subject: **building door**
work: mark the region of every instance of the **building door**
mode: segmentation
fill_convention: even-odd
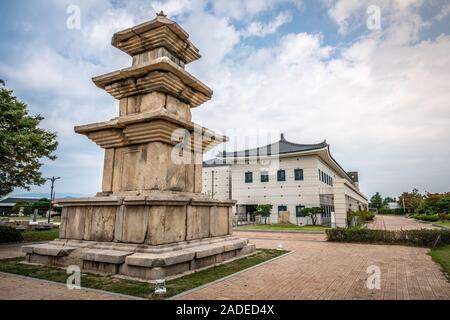
[[[254,217],[253,213],[256,211],[257,205],[247,205],[245,206],[246,212],[246,216],[250,218],[250,221],[254,221]]]

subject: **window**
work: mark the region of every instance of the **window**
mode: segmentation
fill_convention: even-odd
[[[295,175],[295,180],[298,181],[303,181],[304,179],[303,169],[296,169],[294,173]]]
[[[246,172],[245,175],[245,183],[252,183],[253,181],[253,173],[251,172]]]
[[[303,210],[305,207],[306,206],[298,205],[300,206],[296,206],[296,217],[304,217]]]
[[[261,171],[261,182],[269,182],[269,173],[267,171],[263,171],[262,173]]]
[[[279,182],[284,181],[286,181],[286,174],[285,170],[279,170],[277,174],[277,179]]]
[[[283,211],[287,211],[287,206],[281,205],[282,206],[278,206],[278,213],[282,212]]]

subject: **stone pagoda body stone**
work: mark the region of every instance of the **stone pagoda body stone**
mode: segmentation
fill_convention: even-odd
[[[46,244],[34,245],[22,247],[29,262],[58,266],[79,265],[83,271],[107,273],[152,280],[175,276],[219,263],[235,257],[252,253],[256,248],[246,240],[232,235],[232,218],[234,201],[212,199],[200,193],[202,188],[202,159],[205,151],[223,142],[226,138],[191,122],[191,110],[212,98],[213,91],[185,70],[185,65],[200,58],[199,50],[189,41],[189,35],[177,24],[161,13],[153,20],[117,33],[113,36],[112,45],[132,56],[133,66],[94,78],[94,83],[119,101],[119,116],[109,121],[76,127],[75,131],[86,136],[105,150],[102,191],[92,198],[58,200],[63,207],[59,239]]]

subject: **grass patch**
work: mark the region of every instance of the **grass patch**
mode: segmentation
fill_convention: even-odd
[[[436,223],[438,225],[444,226],[450,228],[450,221],[446,221],[444,222],[441,221]]]
[[[127,280],[114,278],[110,276],[103,276],[86,274],[82,274],[81,283],[82,287],[102,290],[155,300],[167,298],[208,283],[259,264],[279,256],[288,252],[287,251],[277,250],[262,249],[252,256],[242,258],[238,260],[195,273],[173,280],[166,282],[167,294],[164,296],[155,296],[153,293],[154,289],[153,285],[137,281]],[[64,270],[56,268],[21,264],[19,259],[0,261],[0,272],[10,273],[62,283],[66,283],[68,276]]]
[[[430,254],[433,260],[434,261],[442,266],[443,269],[446,274],[447,278],[450,283],[450,245],[447,245],[436,248],[433,248],[430,252]]]
[[[315,226],[309,225],[305,226],[301,226],[293,224],[270,224],[266,225],[257,225],[241,226],[236,228],[236,230],[262,230],[283,231],[318,231],[325,232],[325,230],[329,229],[329,227],[321,226]]]
[[[50,229],[52,230],[32,231],[26,231],[22,233],[23,238],[24,238],[23,242],[32,242],[47,241],[51,241],[58,238],[59,236],[59,229]]]

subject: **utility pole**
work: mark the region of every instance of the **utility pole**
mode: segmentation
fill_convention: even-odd
[[[48,223],[52,222],[51,221],[51,214],[53,203],[54,199],[55,201],[54,185],[56,181],[57,180],[61,179],[61,177],[57,177],[53,176],[52,178],[45,179],[51,181],[51,187],[50,202],[48,218]]]

